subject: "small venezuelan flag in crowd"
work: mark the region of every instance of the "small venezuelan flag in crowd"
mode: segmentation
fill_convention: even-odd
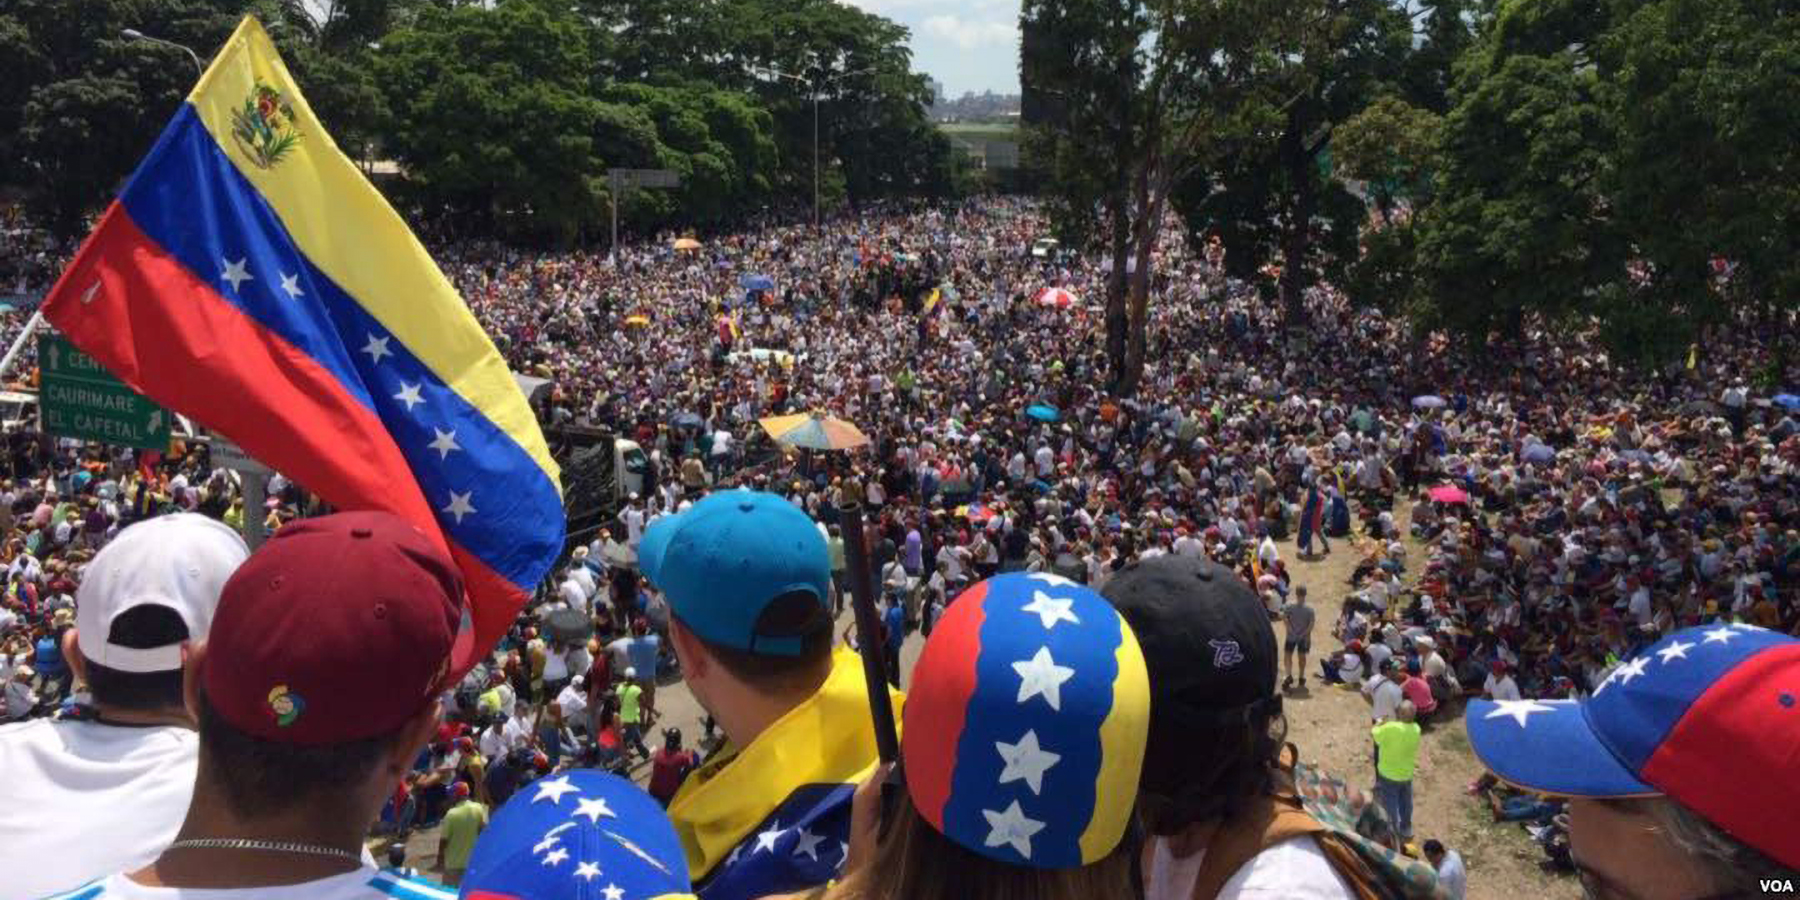
[[[453,666],[459,672],[491,648],[561,550],[565,524],[557,469],[530,409],[500,355],[454,289],[395,212],[335,145],[301,95],[261,25],[246,16],[45,301],[44,314],[64,334],[141,392],[229,437],[251,454],[341,509],[382,509],[402,516],[443,544],[466,574],[472,626],[460,637]]]

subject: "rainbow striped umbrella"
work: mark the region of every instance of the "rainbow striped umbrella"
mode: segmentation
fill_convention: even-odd
[[[868,444],[869,440],[854,424],[820,413],[804,413],[792,415],[764,418],[758,422],[774,440],[787,445],[818,450],[845,450]]]

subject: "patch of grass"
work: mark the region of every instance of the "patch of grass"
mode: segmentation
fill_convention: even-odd
[[[1438,737],[1437,744],[1439,748],[1458,753],[1465,756],[1473,756],[1472,748],[1467,737],[1466,730],[1460,721],[1449,727],[1441,728],[1437,733]]]

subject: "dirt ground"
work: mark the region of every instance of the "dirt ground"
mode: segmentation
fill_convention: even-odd
[[[1462,854],[1469,873],[1468,900],[1576,900],[1582,893],[1574,877],[1542,872],[1537,864],[1544,856],[1517,824],[1493,822],[1486,807],[1464,793],[1463,788],[1481,773],[1460,719],[1432,725],[1425,733],[1415,784],[1414,832],[1418,841],[1434,837]],[[1338,616],[1358,554],[1349,541],[1334,541],[1332,554],[1313,560],[1301,559],[1291,540],[1281,543],[1280,551],[1297,583],[1308,587],[1310,600],[1319,608],[1308,689],[1288,693],[1285,703],[1290,738],[1303,757],[1353,784],[1372,787],[1368,707],[1359,693],[1321,685],[1317,675],[1317,653],[1334,650],[1337,642],[1329,636],[1330,624]],[[659,720],[652,736],[671,724],[681,728],[690,744],[700,736],[703,711],[680,683],[662,686],[657,697]],[[435,878],[436,830],[417,832],[409,842],[408,862]],[[906,640],[902,670],[909,673],[924,642],[917,633]],[[1424,553],[1423,546],[1408,540],[1409,558],[1416,568]],[[641,762],[634,773],[641,783],[648,779],[648,766]],[[384,850],[376,849],[377,858],[385,864]],[[850,622],[847,613],[838,631]]]

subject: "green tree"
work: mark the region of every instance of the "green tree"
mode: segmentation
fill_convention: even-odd
[[[159,134],[197,78],[189,60],[180,50],[122,38],[121,31],[130,27],[193,47],[203,58],[223,42],[237,22],[238,4],[218,0],[157,0],[145,3],[122,0],[13,0],[0,9],[0,135],[0,168],[12,182],[28,188],[27,206],[56,233],[70,237],[83,231],[85,218],[108,202]]]
[[[604,107],[590,92],[587,65],[596,38],[592,26],[569,7],[554,2],[505,0],[492,7],[426,8],[411,24],[389,32],[373,62],[393,117],[387,149],[405,167],[411,188],[430,204],[475,218],[505,233],[567,242],[603,218],[602,194],[606,162],[597,151]]]
[[[1330,152],[1338,129],[1404,75],[1413,40],[1410,16],[1395,0],[1320,0],[1304,5],[1297,46],[1288,51],[1292,66],[1269,72],[1265,118],[1274,124],[1233,145],[1214,169],[1195,173],[1177,194],[1177,206],[1196,234],[1212,230],[1221,236],[1230,272],[1278,293],[1289,328],[1303,323],[1305,290],[1320,280],[1341,281],[1356,258],[1365,206],[1332,171]],[[1256,275],[1270,263],[1280,268],[1274,285]]]
[[[1025,90],[1050,98],[1047,120],[1036,124],[1026,143],[1044,172],[1052,213],[1063,233],[1097,243],[1111,268],[1107,287],[1105,348],[1111,392],[1133,394],[1143,367],[1148,317],[1150,263],[1174,189],[1208,164],[1231,142],[1267,129],[1272,102],[1266,94],[1290,67],[1290,49],[1305,20],[1306,0],[1026,0],[1021,9],[1021,29],[1031,35],[1021,51],[1021,79]]]
[[[1800,205],[1794,179],[1800,124],[1790,99],[1800,88],[1800,25],[1780,0],[1506,0],[1496,6],[1491,26],[1458,67],[1433,201],[1417,215],[1417,240],[1409,265],[1419,278],[1410,304],[1424,327],[1448,327],[1480,346],[1494,333],[1513,334],[1530,320],[1598,330],[1620,358],[1649,364],[1674,360],[1712,327],[1745,326],[1776,338],[1778,352],[1790,353],[1800,266],[1796,261],[1794,224]]]

